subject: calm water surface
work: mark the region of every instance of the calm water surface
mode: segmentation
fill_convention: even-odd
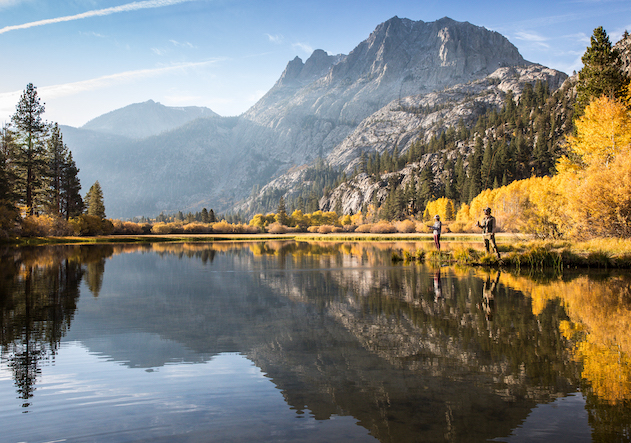
[[[391,252],[427,247],[411,243],[233,243],[67,246],[0,250],[0,442],[262,441],[425,442],[631,441],[631,275],[611,272],[566,272],[561,275],[524,274],[411,263],[391,264]]]

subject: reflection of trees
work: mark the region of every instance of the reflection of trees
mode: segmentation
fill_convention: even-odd
[[[584,383],[581,390],[586,394],[589,419],[594,430],[593,441],[622,441],[620,436],[631,436],[631,276],[625,274],[605,273],[592,273],[588,275],[569,275],[541,284],[535,284],[529,279],[511,276],[509,284],[521,290],[533,298],[533,311],[538,314],[546,309],[552,303],[561,303],[569,316],[569,320],[561,322],[560,328],[564,335],[573,345],[574,358],[582,365],[581,376]]]
[[[75,311],[79,295],[79,284],[83,275],[82,263],[97,259],[102,261],[105,254],[111,254],[111,250],[96,252],[94,248],[74,246],[45,248],[25,248],[0,251],[0,275],[2,282],[0,286],[0,339],[2,359],[13,372],[18,392],[23,400],[23,407],[28,407],[34,392],[36,380],[41,371],[41,362],[49,359],[56,354],[61,340],[68,330]]]
[[[583,364],[582,377],[589,381],[592,391],[601,399],[614,404],[621,401],[631,400],[631,277],[627,275],[610,275],[592,274],[591,276],[583,275],[567,276],[553,280],[545,284],[535,284],[528,279],[511,276],[509,282],[511,286],[521,290],[533,299],[533,313],[538,314],[552,303],[561,303],[568,314],[569,320],[559,324],[565,337],[574,343],[574,355]]]

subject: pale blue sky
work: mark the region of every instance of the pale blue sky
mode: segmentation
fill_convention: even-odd
[[[446,16],[500,32],[510,40],[528,60],[570,73],[581,68],[580,60],[594,28],[603,25],[614,43],[626,29],[631,30],[631,4],[628,0],[508,1],[316,0],[63,0],[0,0],[0,46],[3,55],[0,70],[0,124],[9,120],[27,83],[33,82],[46,105],[45,119],[77,127],[102,114],[127,105],[152,99],[168,106],[205,106],[224,116],[237,115],[245,111],[273,86],[288,62],[296,56],[306,60],[314,49],[322,49],[332,54],[347,54],[380,24],[394,16],[429,22]]]

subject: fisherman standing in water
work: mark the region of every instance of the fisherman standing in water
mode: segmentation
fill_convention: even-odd
[[[440,252],[441,248],[440,243],[440,239],[442,227],[442,224],[440,220],[440,216],[439,215],[435,215],[434,219],[435,219],[434,225],[432,226],[434,239],[436,248]]]
[[[495,238],[496,220],[491,214],[491,210],[488,206],[484,211],[485,216],[482,222],[478,221],[476,222],[476,226],[482,228],[483,236],[486,252],[490,254],[490,245],[492,244],[494,252],[497,254],[498,259],[500,259],[500,254],[498,250]]]

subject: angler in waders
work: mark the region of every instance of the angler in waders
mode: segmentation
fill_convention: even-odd
[[[481,223],[477,220],[476,226],[482,228],[483,236],[486,252],[490,254],[490,249],[491,243],[494,251],[500,260],[500,254],[498,250],[495,238],[496,220],[491,214],[491,210],[488,206],[484,211],[485,216]]]

